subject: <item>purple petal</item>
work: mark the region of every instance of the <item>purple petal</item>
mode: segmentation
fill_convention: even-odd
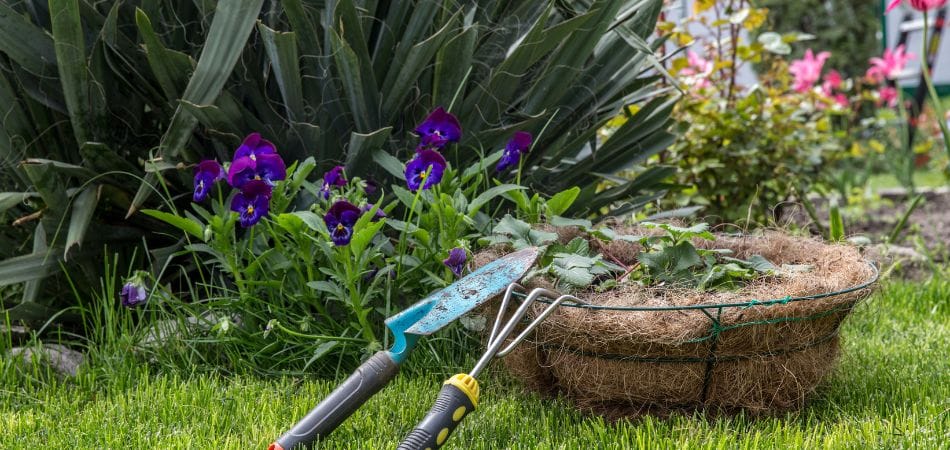
[[[241,188],[256,177],[256,161],[248,157],[244,157],[236,159],[232,162],[229,168],[227,178],[229,184],[235,188]]]
[[[286,177],[286,167],[284,162],[280,156],[276,154],[267,154],[258,156],[256,167],[256,176],[272,185],[275,181],[284,180]]]
[[[530,133],[523,131],[517,131],[509,141],[506,146],[506,150],[511,151],[515,151],[523,153],[528,151],[533,141],[533,137]]]
[[[120,293],[120,299],[122,306],[130,308],[136,306],[144,302],[147,298],[147,292],[144,286],[137,282],[130,282],[125,283]]]
[[[460,276],[465,266],[467,259],[466,251],[462,248],[453,248],[449,253],[448,257],[443,262],[456,276]]]
[[[241,145],[235,152],[233,159],[234,160],[245,157],[248,157],[254,160],[265,154],[276,154],[276,148],[274,144],[262,138],[259,133],[250,133],[245,139]]]

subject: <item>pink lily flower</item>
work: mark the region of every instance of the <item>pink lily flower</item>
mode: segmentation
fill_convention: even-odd
[[[913,8],[919,11],[929,11],[946,5],[948,0],[907,0]],[[889,12],[894,9],[900,4],[902,0],[892,0],[890,4],[887,7],[886,12]]]
[[[837,90],[842,84],[843,80],[839,72],[835,70],[831,70],[825,75],[823,84],[822,85],[822,89],[823,93],[827,96],[832,96],[834,90]]]
[[[807,49],[803,59],[792,61],[789,67],[789,72],[794,76],[793,89],[798,92],[806,92],[810,90],[820,78],[822,69],[825,62],[832,54],[826,51],[821,52],[816,56],[811,49]]]
[[[898,93],[896,88],[887,86],[888,87],[882,87],[878,92],[879,104],[885,104],[890,107],[893,107],[897,105],[898,97]]]
[[[888,79],[894,79],[903,71],[909,61],[913,60],[917,56],[912,53],[905,52],[905,46],[901,45],[893,50],[886,48],[882,57],[874,57],[869,60],[871,66],[866,73],[866,78],[876,83],[880,83]]]

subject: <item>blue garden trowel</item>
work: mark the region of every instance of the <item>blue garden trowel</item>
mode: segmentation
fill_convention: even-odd
[[[502,294],[510,284],[519,281],[533,265],[538,255],[538,249],[532,246],[491,262],[442,290],[431,295],[385,321],[394,336],[393,346],[388,350],[379,351],[362,364],[355,372],[290,430],[269,446],[269,450],[291,450],[328,435],[358,408],[396,376],[400,364],[404,362],[420,337],[432,334],[483,303]]]

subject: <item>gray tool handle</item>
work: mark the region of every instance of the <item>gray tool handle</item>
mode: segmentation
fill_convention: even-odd
[[[477,383],[472,377],[460,373],[445,383],[431,409],[423,419],[404,439],[397,448],[397,450],[437,450],[445,444],[451,434],[468,414],[476,409],[478,398],[478,390]]]
[[[376,353],[366,361],[348,378],[291,429],[270,446],[270,450],[291,450],[310,443],[317,439],[327,436],[357,409],[396,376],[399,367],[387,351],[383,350]]]

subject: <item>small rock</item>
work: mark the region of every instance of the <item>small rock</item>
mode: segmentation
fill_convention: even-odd
[[[896,272],[906,278],[917,280],[925,278],[931,273],[929,257],[910,247],[895,245],[890,245],[882,243],[867,247],[864,254],[867,258],[878,263],[884,273]]]
[[[75,376],[79,366],[83,363],[84,356],[82,353],[59,344],[50,344],[39,347],[14,347],[7,354],[13,358],[20,358],[25,362],[39,362],[47,364],[57,372],[65,376]]]

